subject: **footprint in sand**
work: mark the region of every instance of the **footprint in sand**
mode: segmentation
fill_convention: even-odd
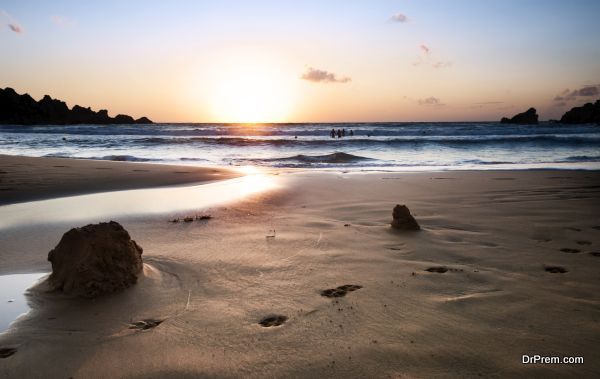
[[[350,292],[363,288],[361,285],[354,285],[346,284],[348,285],[344,285],[331,289],[327,289],[320,292],[321,296],[332,298],[340,297],[344,297],[348,292]]]
[[[546,272],[553,273],[566,273],[569,271],[563,267],[559,266],[545,266],[544,268]]]
[[[581,232],[581,229],[580,228],[572,227],[567,227],[564,229],[577,232]]]
[[[589,241],[585,241],[581,240],[580,241],[576,241],[577,244],[580,245],[590,245],[593,243]]]
[[[289,318],[287,316],[279,315],[271,315],[273,316],[268,316],[262,319],[259,323],[261,326],[266,327],[270,327],[279,326],[286,322]]]
[[[0,358],[7,358],[11,356],[17,352],[17,349],[15,348],[0,348]]]
[[[566,248],[561,248],[560,251],[566,253],[579,253],[582,251],[578,249]]]
[[[425,269],[425,271],[439,273],[444,273],[448,271],[448,268],[441,266],[435,266],[437,267],[432,267]]]
[[[596,257],[600,257],[600,251],[596,251],[588,253],[591,254],[591,255]]]
[[[596,226],[593,226],[592,229],[599,230],[600,230],[600,225]]]
[[[443,266],[435,266],[425,269],[425,271],[426,271],[434,273],[445,273],[449,271],[452,272],[463,272],[463,269],[458,269],[450,268]]]
[[[129,324],[129,329],[131,329],[142,330],[140,331],[151,329],[156,327],[161,324],[164,320],[156,319],[144,319],[146,320],[137,321]]]

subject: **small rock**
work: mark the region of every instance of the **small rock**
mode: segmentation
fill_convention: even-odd
[[[400,230],[420,230],[420,226],[410,212],[406,205],[396,205],[393,210],[393,220],[391,224],[392,228]]]

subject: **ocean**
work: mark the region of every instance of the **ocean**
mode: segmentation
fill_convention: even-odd
[[[496,123],[449,123],[346,123],[342,124],[318,123],[241,125],[237,124],[174,124],[128,125],[0,126],[0,154],[45,157],[63,157],[208,166],[258,166],[370,171],[455,170],[555,168],[560,169],[600,169],[600,125],[567,125],[556,123],[541,123],[537,125],[511,125]],[[346,137],[330,138],[331,129],[345,129]]]

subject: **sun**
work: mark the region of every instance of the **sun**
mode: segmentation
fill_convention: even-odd
[[[286,86],[287,78],[283,71],[275,65],[260,59],[250,59],[241,55],[238,59],[228,62],[216,71],[211,96],[211,108],[215,119],[220,122],[241,123],[254,123],[283,122],[288,119],[292,103],[291,91]]]

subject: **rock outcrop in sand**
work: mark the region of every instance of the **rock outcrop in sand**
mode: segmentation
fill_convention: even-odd
[[[392,228],[403,230],[420,230],[420,226],[412,215],[406,205],[396,205],[393,210],[393,220],[391,224]]]
[[[143,265],[141,257],[143,250],[136,242],[131,239],[129,234],[119,223],[112,221],[108,223],[92,224],[79,228],[74,228],[64,234],[58,245],[49,253],[48,258],[52,265],[52,273],[48,279],[51,290],[59,290],[67,294],[91,298],[120,291],[136,283],[138,276],[142,271]]]
[[[538,124],[538,117],[537,112],[535,108],[529,108],[526,112],[520,113],[516,115],[509,119],[509,118],[504,117],[501,119],[501,123],[516,124]]]

